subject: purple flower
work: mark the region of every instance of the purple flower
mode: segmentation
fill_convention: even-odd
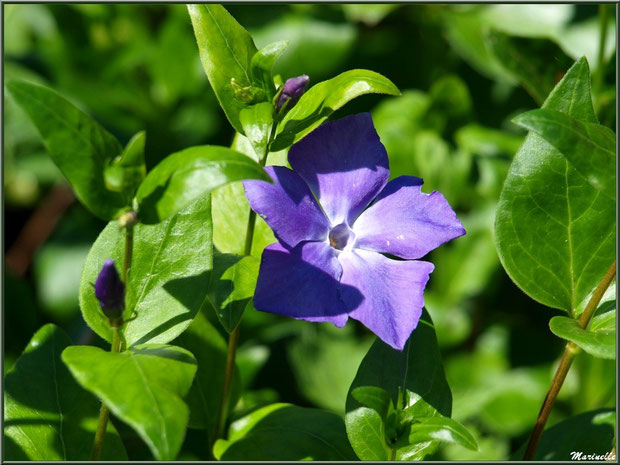
[[[125,287],[118,274],[114,260],[108,258],[105,262],[95,282],[95,295],[105,315],[112,320],[120,318],[124,307],[124,299]]]
[[[438,246],[464,234],[465,230],[441,193],[421,193],[422,178],[401,176],[388,183],[389,173],[387,154],[374,128],[370,115],[365,113],[324,124],[292,147],[289,153],[289,161],[293,169],[275,166],[265,168],[275,183],[244,181],[246,195],[251,206],[273,230],[279,241],[264,249],[254,300],[255,307],[260,310],[315,322],[328,321],[341,328],[350,317],[360,321],[392,347],[401,350],[418,323],[424,303],[423,292],[434,266],[429,262],[417,260]]]
[[[290,110],[297,102],[306,89],[309,83],[309,78],[306,74],[301,76],[290,78],[285,82],[277,101],[277,108],[280,109],[289,100],[288,108]]]

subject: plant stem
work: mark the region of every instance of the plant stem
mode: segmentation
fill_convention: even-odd
[[[389,456],[388,457],[388,461],[394,461],[396,456],[396,450],[394,448],[390,448]]]
[[[235,365],[236,351],[239,339],[240,329],[240,321],[230,334],[229,337],[225,371],[224,382],[221,399],[220,408],[218,414],[215,433],[213,439],[213,443],[218,439],[222,437],[229,411],[232,381]],[[256,213],[250,208],[247,226],[244,248],[244,256],[251,255],[254,232],[256,221]],[[273,123],[268,142],[266,145],[265,152],[258,162],[264,167],[269,153],[269,146],[274,137],[276,125]]]
[[[599,4],[599,35],[598,63],[595,76],[594,77],[594,90],[593,94],[598,101],[602,88],[605,71],[605,50],[607,37],[608,21],[608,10],[606,4]]]
[[[136,212],[130,212],[123,215],[119,220],[119,225],[125,229],[125,249],[122,273],[122,280],[125,285],[125,289],[127,289],[129,272],[131,265],[133,246],[133,236],[134,238],[133,228],[137,220]],[[109,417],[109,410],[106,405],[102,402],[91,456],[93,461],[98,460],[101,452]],[[122,315],[120,318],[110,322],[111,327],[113,334],[113,338],[111,346],[111,352],[119,352],[125,349],[121,341],[121,330],[124,323]],[[127,292],[125,292],[125,302],[127,299]]]
[[[533,460],[546,423],[552,407],[572,364],[574,358],[580,350],[578,346],[570,340],[566,345],[563,355],[541,409],[530,437],[526,451],[524,455],[524,460]],[[595,290],[578,322],[581,327],[586,329],[605,292],[615,277],[616,271],[616,262],[615,260]]]
[[[104,440],[106,430],[109,417],[109,411],[106,405],[102,402],[100,410],[96,432],[92,450],[91,459],[92,461],[96,461],[99,459]],[[120,338],[119,334],[120,328],[116,327],[113,327],[113,339],[111,348],[111,352],[118,352],[120,348]]]

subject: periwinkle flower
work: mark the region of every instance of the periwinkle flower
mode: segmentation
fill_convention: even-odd
[[[297,102],[306,89],[309,83],[309,78],[306,74],[301,76],[290,78],[285,82],[279,95],[277,101],[277,105],[278,111],[288,100],[288,109],[292,108]]]
[[[111,320],[116,320],[121,317],[124,307],[125,286],[121,280],[116,268],[114,260],[108,258],[105,262],[95,282],[95,295],[98,300],[104,314]]]
[[[293,169],[269,165],[266,169],[274,183],[244,180],[245,192],[252,209],[258,213],[274,231],[278,242],[267,246],[263,253],[254,300],[255,307],[260,310],[314,322],[331,322],[338,327],[344,326],[349,317],[360,321],[390,346],[401,350],[418,323],[424,303],[423,292],[434,264],[418,259],[442,244],[464,234],[465,230],[443,195],[436,191],[429,194],[421,192],[422,178],[402,176],[390,181],[387,154],[368,114],[358,114],[325,124],[291,147],[288,160]]]

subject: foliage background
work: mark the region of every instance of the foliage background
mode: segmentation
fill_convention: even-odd
[[[469,234],[431,254],[436,267],[426,293],[426,307],[434,320],[454,400],[454,417],[476,434],[481,452],[470,452],[458,446],[443,447],[437,459],[507,459],[525,442],[548,387],[564,343],[549,332],[548,319],[562,313],[534,303],[511,282],[499,263],[492,236],[494,209],[509,165],[525,134],[509,121],[515,115],[537,106],[574,60],[585,54],[596,74],[599,25],[596,5],[228,5],[227,10],[255,36],[258,47],[285,38],[291,43],[275,69],[284,79],[306,73],[314,84],[351,68],[369,68],[390,78],[404,93],[401,97],[367,96],[352,102],[335,116],[371,110],[378,131],[389,153],[392,175],[411,174],[425,178],[425,190],[440,189],[457,210]],[[229,145],[233,136],[202,69],[185,5],[39,4],[35,5],[4,5],[4,77],[44,82],[86,110],[124,143],[141,128],[147,131],[147,167],[151,167],[168,154],[198,143]],[[260,402],[281,401],[324,408],[343,414],[346,392],[373,337],[363,326],[351,322],[342,330],[251,311],[243,318],[239,364],[247,391],[237,407],[238,411]],[[50,321],[65,327],[75,343],[103,344],[84,324],[78,309],[79,280],[87,252],[104,225],[74,202],[36,253],[28,270],[22,277],[7,268],[4,283],[5,374],[37,328]],[[62,178],[45,151],[33,125],[5,93],[4,102],[4,145],[5,253],[14,246],[27,219],[47,200]],[[549,424],[595,408],[615,405],[615,362],[580,354],[561,392]],[[595,102],[602,123],[615,128],[615,25],[609,26],[603,84],[595,84]],[[130,459],[151,459],[148,449],[131,430],[119,423]],[[189,430],[180,459],[203,459],[201,432]]]

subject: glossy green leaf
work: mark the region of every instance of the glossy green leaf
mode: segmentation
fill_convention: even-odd
[[[381,417],[375,410],[363,406],[351,395],[354,389],[367,386],[378,387],[387,391],[394,405],[398,405],[398,391],[402,388],[407,399],[421,399],[433,408],[438,415],[450,417],[452,405],[452,397],[449,386],[446,380],[434,330],[430,316],[425,311],[417,327],[412,334],[403,351],[394,350],[377,339],[362,362],[351,386],[347,400],[345,422],[349,439],[354,450],[361,460],[387,460],[390,451],[384,442]],[[396,458],[412,458],[421,459],[436,448],[436,442],[429,442],[415,449],[407,448],[396,452]],[[424,357],[417,356],[423,352]]]
[[[529,38],[517,37],[495,31],[490,31],[487,36],[487,42],[492,52],[507,72],[522,84],[538,104],[542,103],[553,88],[558,79],[572,65],[572,59],[565,54],[560,47],[550,40],[539,38]],[[548,59],[552,56],[553,60]]]
[[[548,306],[572,312],[581,306],[588,295],[596,287],[615,257],[615,204],[593,187],[562,154],[538,135],[530,133],[513,160],[500,197],[495,220],[495,238],[501,262],[512,280],[532,298]],[[596,123],[590,95],[589,70],[586,60],[582,59],[570,69],[545,102],[544,108],[564,113],[583,123]]]
[[[260,262],[257,258],[250,256],[241,257],[230,254],[215,253],[214,264],[208,290],[208,303],[212,306],[225,330],[230,333],[236,328],[248,303],[253,296],[257,280]]]
[[[108,352],[96,347],[86,346],[72,346],[65,349],[62,354],[62,359],[78,382],[101,399],[113,414],[134,428],[148,445],[157,460],[171,460],[175,458],[182,444],[189,415],[188,409],[182,398],[189,390],[196,371],[196,361],[191,353],[178,347],[155,344],[149,344],[134,347],[127,351],[119,353]]]
[[[78,199],[95,215],[106,220],[111,220],[128,205],[120,193],[109,190],[106,186],[104,176],[104,169],[110,161],[121,153],[122,148],[117,139],[86,114],[60,95],[48,88],[22,81],[12,81],[7,83],[7,87],[13,97],[29,116],[41,135],[51,157],[72,186]]]
[[[127,203],[130,204],[136,191],[146,174],[145,156],[144,152],[146,135],[145,131],[140,131],[133,136],[128,143],[121,154],[111,161],[109,165],[105,167],[104,175],[106,186],[109,190],[122,193],[125,198]]]
[[[136,197],[139,207],[139,216],[141,221],[147,224],[157,223],[166,219],[178,212],[200,197],[204,196],[217,187],[236,181],[247,179],[271,180],[261,166],[250,158],[229,148],[217,146],[195,146],[170,155],[157,165],[147,176],[139,187]]]
[[[611,359],[616,359],[616,351],[615,310],[612,315],[604,314],[606,324],[596,330],[590,328],[583,330],[577,321],[569,317],[557,316],[552,318],[549,325],[552,332],[557,336],[566,340],[572,341],[588,353],[596,357]],[[611,324],[613,319],[613,327]]]
[[[616,162],[616,138],[614,133],[607,127],[597,124],[580,121],[564,113],[547,109],[540,109],[521,114],[512,121],[539,135],[552,145],[566,157],[583,177],[594,187],[613,201],[615,200],[616,182],[615,170]]]
[[[94,436],[97,425],[100,404],[94,396],[79,386],[61,361],[61,352],[72,343],[69,336],[57,326],[48,323],[37,331],[11,371],[6,376],[4,382],[4,460],[35,461],[69,460],[80,461],[90,460]],[[113,424],[109,421],[101,454],[101,460],[127,460],[126,452]]]
[[[605,422],[596,421],[598,416],[614,411],[610,409],[600,409],[594,411],[586,412],[564,420],[546,429],[542,435],[533,460],[543,461],[573,461],[577,459],[572,454],[581,452],[581,456],[587,456],[593,454],[602,456],[599,458],[594,458],[590,460],[605,461],[604,455],[611,451],[614,444],[614,430],[613,426]],[[525,443],[512,457],[513,460],[522,460],[526,445]],[[588,460],[583,458],[579,460]]]
[[[262,160],[267,154],[269,140],[274,122],[274,110],[273,105],[269,102],[263,102],[249,107],[241,111],[239,115],[241,124],[243,126],[246,137],[250,142],[258,159]]]
[[[471,450],[477,450],[478,448],[476,441],[463,425],[456,421],[446,417],[435,416],[429,417],[418,418],[416,423],[412,424],[409,435],[409,442],[412,444],[429,441],[449,442],[458,444]]]
[[[323,122],[335,111],[351,100],[361,95],[372,93],[381,93],[391,95],[400,95],[399,90],[391,81],[380,74],[371,71],[358,69],[347,71],[329,80],[318,83],[309,89],[286,115],[278,125],[276,137],[270,148],[275,151],[284,149],[298,141],[317,127]]]
[[[197,361],[197,372],[190,390],[185,399],[190,411],[189,428],[206,429],[211,442],[215,432],[218,412],[220,407],[224,381],[224,375],[226,363],[227,343],[206,317],[203,310],[197,314],[191,325],[174,341],[179,345],[192,353]],[[240,392],[240,386],[239,371],[235,369],[230,401],[232,406],[236,405]]]
[[[130,272],[125,318],[136,317],[124,325],[123,332],[128,346],[150,342],[168,343],[187,328],[201,307],[205,305],[207,288],[212,268],[212,231],[210,197],[200,199],[168,220],[154,225],[137,224],[134,229],[133,259]],[[110,327],[102,312],[94,295],[93,285],[106,259],[113,258],[120,270],[124,259],[125,242],[124,231],[120,229],[117,221],[109,223],[94,243],[84,266],[80,289],[80,306],[84,318],[93,331],[108,341],[112,340]]]
[[[187,6],[197,41],[203,67],[220,104],[232,126],[239,132],[243,134],[243,128],[239,120],[239,112],[251,103],[259,103],[250,101],[245,102],[235,95],[235,90],[231,83],[232,79],[243,87],[251,86],[253,82],[251,74],[251,62],[257,51],[251,36],[226,10],[222,5],[206,4],[193,4]]]
[[[257,410],[233,423],[230,428],[229,441],[220,440],[215,444],[214,453],[218,460],[233,460],[272,461],[279,460],[286,461],[303,460],[326,461],[348,461],[355,460],[355,455],[348,442],[343,422],[338,415],[321,410],[299,407],[289,404],[273,404]]]
[[[392,402],[390,396],[384,389],[374,386],[361,386],[351,390],[351,397],[364,406],[376,411],[381,417],[385,421],[390,404]]]
[[[273,76],[273,67],[275,62],[285,50],[290,41],[284,40],[269,44],[255,53],[251,60],[250,69],[253,82],[256,87],[262,87],[268,102],[272,100],[276,92]]]

